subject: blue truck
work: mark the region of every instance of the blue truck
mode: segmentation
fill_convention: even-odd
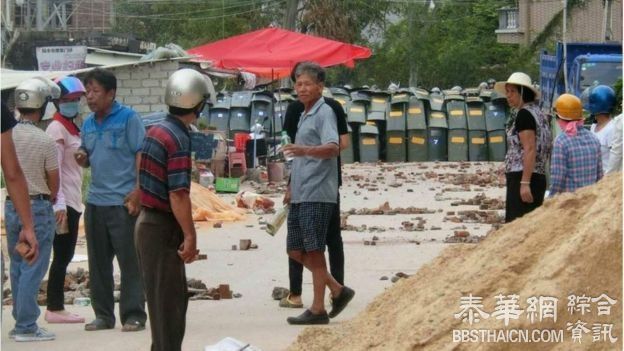
[[[567,69],[568,87],[567,92],[580,97],[585,89],[595,84],[601,84],[612,86],[622,75],[622,43],[567,43]],[[562,94],[566,92],[564,81],[564,50],[562,42],[557,42],[555,55],[548,54],[545,50],[540,56],[540,82],[541,96],[540,103],[542,108],[545,112],[550,113],[555,100]]]

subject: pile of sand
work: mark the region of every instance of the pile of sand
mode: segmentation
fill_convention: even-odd
[[[245,210],[229,204],[212,191],[192,181],[190,194],[193,210],[193,221],[200,221],[218,222],[229,221],[239,221],[244,219],[247,211]]]
[[[622,350],[622,344],[622,198],[622,173],[609,176],[593,186],[547,200],[541,208],[491,234],[478,245],[457,245],[448,248],[430,264],[408,279],[402,280],[374,300],[366,309],[351,321],[329,327],[305,329],[289,349],[294,350],[457,350]],[[484,311],[492,313],[496,305],[496,294],[516,294],[520,295],[520,308],[526,309],[529,296],[553,296],[558,298],[557,321],[548,320],[530,324],[525,313],[521,314],[519,320],[510,320],[508,329],[555,329],[564,331],[564,343],[505,344],[495,343],[453,343],[453,329],[505,329],[503,321],[490,317],[470,326],[453,316],[460,311],[460,297],[470,295],[483,297]],[[597,297],[603,293],[616,300],[609,316],[598,316],[595,303],[590,314],[583,316],[578,314],[570,315],[567,308],[569,294]],[[618,339],[616,343],[592,342],[592,323],[614,323],[612,335]],[[570,331],[565,330],[568,322],[580,320],[587,323],[588,332],[579,343],[573,343]]]

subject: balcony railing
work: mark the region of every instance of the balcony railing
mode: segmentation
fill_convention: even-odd
[[[519,25],[518,8],[503,8],[499,10],[499,25],[498,30],[507,30],[518,29]]]

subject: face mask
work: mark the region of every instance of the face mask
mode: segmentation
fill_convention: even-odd
[[[583,121],[582,120],[578,121],[568,121],[560,119],[557,119],[558,124],[560,128],[563,132],[569,136],[576,136],[577,134],[577,127],[583,125]]]
[[[70,102],[60,103],[59,106],[59,111],[61,115],[67,118],[74,118],[78,115],[80,108],[80,101],[76,101],[74,102]]]

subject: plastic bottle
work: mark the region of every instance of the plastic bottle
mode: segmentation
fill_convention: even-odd
[[[66,215],[62,221],[57,223],[56,228],[56,234],[65,234],[69,233],[68,222],[67,216]]]
[[[266,229],[267,233],[274,237],[276,233],[277,233],[285,221],[288,215],[289,209],[289,205],[282,207],[275,215],[271,220],[271,221],[267,223]]]
[[[290,137],[288,135],[286,131],[282,131],[281,134],[281,138],[280,143],[282,148],[282,152],[285,160],[288,162],[292,161],[294,157],[283,152],[283,147],[291,143]]]

